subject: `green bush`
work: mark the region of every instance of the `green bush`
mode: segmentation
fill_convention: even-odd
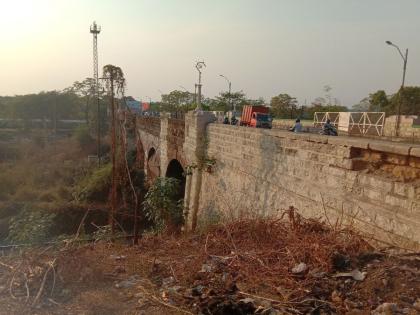
[[[73,136],[78,143],[81,148],[84,149],[89,148],[94,142],[94,140],[89,131],[89,128],[85,125],[80,125],[80,126],[76,128],[73,134]]]
[[[50,212],[45,211],[38,209],[34,209],[29,206],[26,206],[18,215],[11,218],[9,228],[8,241],[14,243],[27,243],[36,244],[47,241],[50,237],[50,231],[52,227],[55,214]]]
[[[74,195],[75,199],[79,201],[105,201],[108,197],[109,189],[111,184],[112,166],[111,164],[105,164],[100,167],[95,169],[93,172],[88,174],[77,184]]]
[[[180,183],[178,179],[173,178],[159,177],[150,188],[145,197],[143,204],[146,217],[154,223],[157,230],[161,230],[165,228],[173,229],[181,226],[184,222],[183,209],[183,199],[178,200],[179,195]]]

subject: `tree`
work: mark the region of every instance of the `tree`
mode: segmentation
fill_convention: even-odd
[[[247,100],[247,104],[255,106],[263,106],[265,105],[265,101],[264,98],[261,97],[257,99],[249,99]]]
[[[331,92],[332,88],[330,85],[324,85],[323,89],[325,93],[325,99],[329,102],[326,104],[331,105],[332,103],[332,96],[330,92]]]
[[[332,87],[329,85],[325,85],[323,88],[324,93],[325,93],[324,97],[317,97],[312,103],[312,105],[317,106],[315,105],[326,106],[340,106],[340,102],[338,98],[333,97],[331,91],[332,91]]]
[[[354,104],[352,107],[352,111],[359,112],[364,112],[369,111],[370,104],[369,102],[369,98],[367,97],[363,99],[357,104]]]
[[[85,99],[85,118],[87,123],[89,124],[89,104],[92,97],[95,97],[95,87],[96,83],[94,79],[92,78],[87,78],[81,82],[79,81],[75,81],[70,89],[79,96]]]
[[[401,106],[400,113],[403,115],[419,115],[420,111],[420,87],[416,86],[410,87],[405,87],[391,97],[389,104],[387,113],[394,114],[398,114],[398,106],[401,99]]]
[[[293,119],[297,112],[297,106],[298,104],[296,98],[292,97],[285,93],[283,94],[279,94],[279,95],[272,98],[270,103],[273,114],[277,117],[282,118],[288,118]]]
[[[185,91],[174,90],[168,94],[162,94],[162,101],[160,105],[160,110],[166,112],[174,112],[181,111],[183,112],[195,108],[194,103],[193,105],[194,99],[194,94],[189,92]]]
[[[242,91],[238,91],[236,92],[222,92],[215,98],[215,102],[213,103],[212,110],[222,111],[226,112],[232,110],[236,108],[237,112],[241,110],[243,106],[248,104],[248,101],[244,92]]]
[[[390,105],[391,105],[386,94],[384,90],[378,90],[378,91],[369,95],[369,101],[368,99],[369,105],[369,111],[379,111],[377,112],[385,111],[389,111],[391,110]]]

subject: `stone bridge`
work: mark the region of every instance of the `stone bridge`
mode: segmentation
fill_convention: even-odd
[[[279,215],[290,206],[295,206],[304,217],[320,217],[333,224],[351,224],[373,239],[387,244],[415,250],[420,249],[420,145],[409,144],[352,137],[330,137],[304,133],[298,134],[280,130],[267,130],[217,124],[211,112],[189,112],[184,119],[174,119],[164,115],[160,118],[148,117],[137,117],[137,133],[138,159],[144,166],[148,181],[152,182],[158,175],[179,178],[183,184],[186,224],[186,229],[194,229],[199,225],[218,220],[229,220],[240,216]]]

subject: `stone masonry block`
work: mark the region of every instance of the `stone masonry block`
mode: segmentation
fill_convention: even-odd
[[[371,140],[369,143],[369,149],[377,151],[383,151],[383,152],[399,154],[404,155],[408,155],[411,147],[411,145],[406,144],[394,143],[376,140]]]
[[[368,198],[372,200],[379,201],[383,202],[385,194],[382,191],[366,187],[363,187],[363,195]]]
[[[411,207],[411,201],[408,200],[399,196],[392,194],[387,194],[385,197],[385,203],[394,207],[397,207],[406,209],[410,209]]]
[[[420,157],[420,146],[414,146],[416,147],[411,147],[410,152],[410,156],[419,157]]]
[[[391,192],[394,184],[391,180],[381,178],[377,176],[368,174],[359,174],[358,181],[359,179],[359,184],[363,186],[369,186],[369,187],[383,190],[385,192]]]
[[[328,143],[331,144],[343,146],[360,148],[367,149],[369,144],[369,140],[367,139],[351,137],[328,137]]]
[[[395,182],[394,185],[394,194],[407,198],[412,199],[414,199],[416,194],[415,187],[414,185],[410,184],[403,183],[399,182]]]

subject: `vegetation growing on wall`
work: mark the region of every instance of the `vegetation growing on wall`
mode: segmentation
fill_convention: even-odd
[[[174,178],[158,177],[149,189],[144,200],[143,205],[146,217],[153,222],[157,230],[162,230],[166,228],[173,230],[179,229],[182,224],[184,219],[183,214],[183,199],[178,200],[180,185],[180,181]]]

